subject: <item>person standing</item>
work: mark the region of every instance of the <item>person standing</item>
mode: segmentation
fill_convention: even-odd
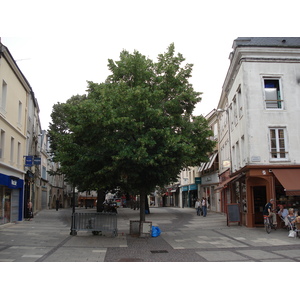
[[[207,213],[207,200],[204,196],[202,199],[202,205],[203,217],[206,217]]]
[[[201,212],[201,206],[200,199],[197,199],[196,203],[195,201],[195,208],[198,216],[200,216]]]
[[[27,204],[27,220],[30,221],[31,219],[32,218],[33,218],[32,204],[33,203],[29,200]]]
[[[59,207],[59,200],[57,198],[56,203],[56,211],[58,211]]]

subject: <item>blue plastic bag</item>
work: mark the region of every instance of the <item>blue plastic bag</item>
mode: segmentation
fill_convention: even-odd
[[[152,226],[152,237],[156,237],[160,235],[161,232],[160,228],[156,226]]]

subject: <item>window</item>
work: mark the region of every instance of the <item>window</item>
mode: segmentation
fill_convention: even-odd
[[[240,151],[241,157],[241,165],[242,167],[245,163],[244,159],[245,147],[245,143],[244,134],[241,138],[241,147]]]
[[[269,79],[264,79],[264,92],[266,107],[266,109],[282,109],[283,107],[283,101],[281,98],[280,79],[271,78]]]
[[[237,90],[237,102],[239,110],[239,117],[240,119],[243,115],[243,108],[242,97],[241,90],[241,86],[239,86]]]
[[[21,127],[22,121],[22,103],[23,102],[19,101],[18,112],[18,125],[20,125]]]
[[[233,112],[234,124],[237,125],[238,121],[238,111],[236,97],[235,95],[232,102],[233,104]]]
[[[21,144],[22,143],[18,142],[17,149],[17,165],[20,166],[20,165],[21,159],[20,161],[21,155]]]
[[[241,165],[240,158],[240,150],[239,143],[237,140],[236,145],[236,168],[239,169]]]
[[[7,92],[7,85],[5,81],[3,79],[2,84],[2,91],[0,104],[0,108],[5,112],[6,108],[6,104]]]
[[[4,154],[5,140],[5,131],[1,130],[0,131],[0,158],[4,158]]]
[[[230,126],[229,127],[231,130],[232,131],[234,127],[234,115],[233,111],[234,111],[232,107],[232,103],[229,107],[228,113],[228,117]]]
[[[14,161],[14,139],[15,138],[11,137],[11,141],[10,156],[10,162],[13,163]]]
[[[47,171],[45,166],[42,166],[42,179],[47,180]]]
[[[285,129],[283,128],[270,128],[270,144],[271,150],[270,148],[271,159],[274,160],[285,160],[287,159],[287,155],[288,153],[286,148],[285,133]]]

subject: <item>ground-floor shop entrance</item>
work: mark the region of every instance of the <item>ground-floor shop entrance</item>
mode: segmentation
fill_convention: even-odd
[[[248,227],[252,227],[263,226],[264,222],[263,217],[263,211],[266,204],[271,199],[275,200],[274,211],[281,205],[288,209],[293,208],[296,213],[300,210],[300,166],[273,166],[248,166],[244,168],[239,172],[231,175],[231,182],[229,179],[227,185],[223,187],[230,193],[231,203],[239,203],[242,224]],[[222,194],[225,194],[223,190]]]

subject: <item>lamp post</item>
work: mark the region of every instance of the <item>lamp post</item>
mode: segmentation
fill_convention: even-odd
[[[72,204],[72,209],[71,226],[70,235],[74,235],[73,236],[77,235],[77,231],[75,229],[75,186],[73,186]]]

